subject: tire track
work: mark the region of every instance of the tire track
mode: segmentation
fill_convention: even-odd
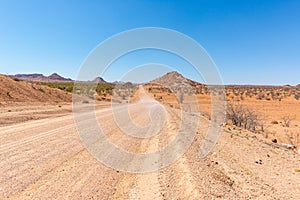
[[[75,126],[74,122],[73,122],[69,124],[55,129],[40,133],[40,134],[35,135],[24,138],[16,141],[1,145],[0,148],[0,153],[2,153],[7,152],[4,150],[10,150],[10,148],[16,147],[23,144],[26,144],[37,141],[38,140],[43,139],[54,134],[59,134],[64,131],[71,129],[69,128],[74,128]],[[112,115],[112,113],[108,113],[110,114],[102,115],[100,118],[105,117]],[[82,121],[79,123],[83,123],[94,119],[86,119]],[[100,114],[102,112],[100,112],[96,114]],[[116,114],[115,112],[114,114]],[[97,118],[99,119],[99,117]]]
[[[37,179],[38,180],[28,186],[27,186],[23,193],[22,191],[19,195],[21,195],[20,198],[25,196],[23,194],[27,193],[27,192],[31,194],[36,190],[46,183],[50,180],[48,178],[54,177],[60,174],[58,170],[56,169],[60,169],[63,166],[68,166],[71,161],[75,163],[75,164],[76,165],[71,168],[77,170],[73,172],[76,174],[84,172],[85,170],[84,168],[78,169],[78,165],[77,167],[76,164],[78,160],[81,156],[79,155],[84,154],[88,154],[85,148],[80,149],[80,150],[70,157],[66,158],[64,162],[58,165],[54,168],[53,168],[45,174]],[[99,165],[102,172],[103,170],[107,171],[107,175],[103,175],[105,180],[96,180],[96,182],[100,181],[101,183],[105,182],[106,178],[105,179],[106,176],[110,179],[106,181],[111,181],[111,179],[115,180],[116,178],[117,177],[112,178],[110,174],[116,174],[114,175],[119,177],[118,178],[119,180],[120,173],[115,172],[115,171],[108,168],[98,162],[97,162],[91,157],[90,156],[89,161],[95,164],[88,165],[90,169],[89,172],[92,171],[95,173],[91,173],[90,176],[97,174],[96,171],[99,170]],[[85,182],[95,182],[93,179],[95,177],[89,177],[91,178],[87,178]],[[111,129],[109,135],[116,135],[115,132],[117,129],[113,128],[115,129]],[[113,124],[113,118],[108,116],[106,116],[107,121],[112,121]],[[71,182],[74,184],[70,184],[69,188],[73,191],[74,190],[70,188],[71,187],[78,184],[78,183]],[[106,128],[112,127],[112,123],[106,123]],[[72,181],[73,179],[77,180],[73,175],[71,180],[66,177],[63,180],[67,179]],[[69,194],[75,194],[76,196],[76,192],[69,192]],[[95,170],[93,167],[94,165],[97,166]],[[123,140],[123,138],[118,138],[119,140]],[[128,143],[128,147],[129,146],[133,144]],[[42,185],[43,179],[45,182]],[[95,185],[102,186],[100,185],[95,183]],[[110,186],[113,183],[109,183]],[[99,195],[98,191],[96,194]],[[50,187],[51,189],[51,185],[49,185]],[[44,180],[47,179],[48,181]],[[54,181],[56,180],[55,178]],[[77,188],[79,187],[78,185]]]

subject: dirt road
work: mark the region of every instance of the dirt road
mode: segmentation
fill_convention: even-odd
[[[73,115],[69,114],[60,117],[31,121],[8,126],[0,127],[0,199],[213,199],[217,198],[226,199],[300,199],[300,174],[293,170],[300,166],[299,157],[291,151],[271,145],[253,134],[238,129],[234,130],[224,127],[221,138],[212,153],[204,159],[200,160],[197,155],[210,123],[204,116],[199,118],[200,126],[192,144],[186,153],[172,165],[154,172],[142,174],[130,173],[115,170],[100,163],[85,149],[77,133]],[[112,109],[108,108],[96,110],[97,119],[108,139],[120,148],[137,153],[149,153],[160,149],[173,140],[179,127],[180,112],[176,109],[165,107],[166,121],[160,134],[144,139],[129,137],[118,127],[114,119]],[[149,108],[149,103],[141,102],[130,105],[130,114],[132,122],[144,124],[151,123],[145,109]],[[115,113],[124,109],[124,105],[115,108]],[[82,117],[83,121],[89,124],[90,117]],[[126,120],[121,123],[127,124]],[[161,158],[157,157],[158,163]]]

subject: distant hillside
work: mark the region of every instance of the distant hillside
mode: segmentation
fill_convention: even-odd
[[[95,83],[102,84],[104,83],[108,83],[101,77],[97,77],[91,82]]]
[[[54,73],[49,76],[45,76],[42,74],[21,74],[11,75],[12,78],[15,78],[27,81],[34,82],[73,82],[73,80],[69,78],[65,78],[61,76],[56,73]]]
[[[174,86],[187,85],[195,87],[204,86],[203,84],[199,83],[184,77],[184,76],[179,73],[175,71],[172,71],[150,82],[150,83],[159,84],[163,86],[174,87]]]
[[[177,93],[178,92],[182,93],[183,92],[193,93],[197,91],[197,90],[201,90],[206,89],[205,85],[194,81],[184,77],[184,76],[179,73],[175,71],[172,71],[146,84],[146,86],[153,88],[163,88],[160,90],[164,91],[166,90],[170,92],[172,91]]]
[[[72,94],[56,89],[47,87],[39,84],[26,82],[19,79],[8,77],[10,76],[0,75],[0,104],[8,104],[16,102],[45,102],[49,103],[66,102],[71,102],[72,98]]]
[[[246,99],[266,100],[269,101],[274,100],[279,101],[290,98],[300,100],[300,83],[296,86],[284,85],[285,86],[251,85],[225,85],[226,96],[228,100],[234,100],[238,101]],[[208,86],[194,81],[186,78],[177,72],[173,71],[166,74],[144,85],[150,90],[154,93],[160,92],[166,92],[170,93],[171,91],[177,93],[177,92],[201,94],[205,95],[216,94],[219,92],[216,88],[208,88]]]

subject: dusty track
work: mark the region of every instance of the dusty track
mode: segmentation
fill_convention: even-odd
[[[210,199],[214,198],[239,199],[259,198],[264,199],[298,199],[300,195],[300,174],[292,171],[300,165],[295,154],[287,150],[273,147],[259,140],[250,133],[239,130],[223,132],[218,144],[212,153],[202,161],[198,159],[198,152],[210,122],[204,117],[200,117],[200,126],[194,142],[185,154],[173,164],[165,168],[155,172],[143,174],[132,174],[114,170],[105,166],[94,159],[83,146],[76,131],[73,116],[70,114],[62,117],[38,120],[15,125],[5,126],[0,129],[0,199],[151,199]],[[112,111],[108,109],[101,109],[96,112],[98,119],[109,139],[122,148],[135,152],[144,153],[154,151],[164,146],[174,138],[179,125],[178,121],[180,117],[179,110],[167,108],[167,121],[162,133],[149,139],[131,139],[124,135],[115,123]],[[141,103],[131,104],[132,119],[137,122],[146,123],[150,122],[147,116],[141,114],[145,108]],[[260,159],[264,162],[261,165],[254,162]],[[87,125],[90,118],[85,118]],[[161,161],[158,156],[157,161]],[[119,110],[123,109],[121,105]]]

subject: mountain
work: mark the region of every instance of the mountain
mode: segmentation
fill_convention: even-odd
[[[32,82],[73,82],[73,80],[69,78],[65,78],[61,76],[56,73],[54,73],[49,76],[45,76],[42,74],[21,74],[11,75],[10,77],[19,79]]]
[[[69,82],[73,81],[73,80],[69,78],[65,78],[61,76],[56,73],[51,74],[50,76],[46,77],[50,80],[58,81],[63,82]]]
[[[122,85],[126,83],[127,82],[119,81],[116,81],[112,82],[112,84],[117,85]]]
[[[108,83],[101,77],[97,77],[91,82],[101,84],[104,83]]]
[[[71,102],[72,98],[72,94],[61,90],[47,87],[39,84],[27,82],[22,80],[3,75],[0,74],[0,104],[8,104],[18,102],[45,102],[49,103],[66,102]]]
[[[192,86],[193,87],[197,87],[204,86],[203,84],[199,83],[184,77],[184,76],[179,73],[175,71],[172,71],[150,82],[150,84],[157,84],[166,87],[174,88],[175,87],[188,87]]]
[[[300,84],[299,84],[295,86],[298,88],[300,88]]]

